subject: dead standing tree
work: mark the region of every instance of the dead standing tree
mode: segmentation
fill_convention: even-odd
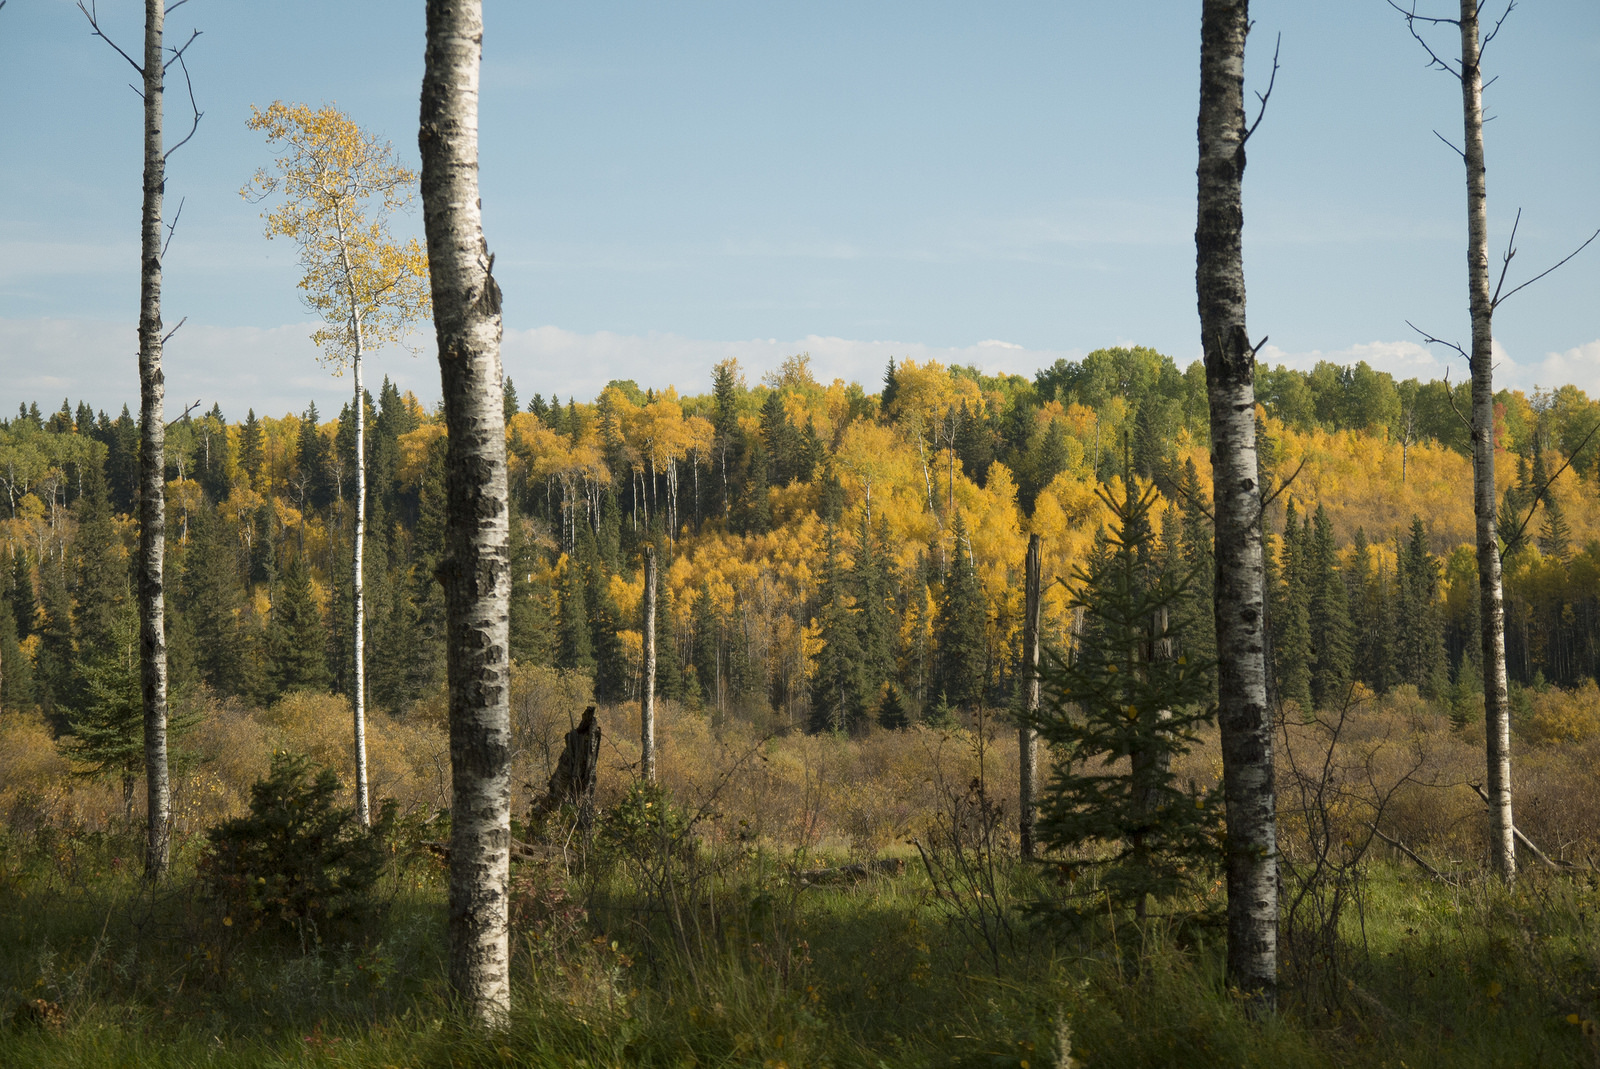
[[[1506,292],[1506,275],[1515,252],[1515,225],[1504,256],[1498,284],[1490,290],[1484,138],[1482,55],[1516,5],[1510,0],[1487,34],[1480,33],[1480,0],[1460,0],[1458,18],[1431,17],[1418,14],[1414,1],[1408,9],[1390,0],[1429,57],[1429,65],[1456,78],[1461,87],[1464,143],[1460,149],[1438,134],[1462,158],[1466,174],[1468,239],[1467,266],[1471,321],[1471,354],[1456,345],[1450,346],[1469,360],[1471,371],[1471,418],[1467,420],[1473,447],[1475,533],[1486,726],[1486,756],[1493,864],[1506,881],[1514,880],[1516,868],[1510,749],[1510,704],[1507,675],[1501,545],[1498,535],[1495,466],[1492,315],[1504,300],[1564,264],[1594,240],[1595,234],[1556,265]],[[1452,26],[1459,31],[1460,57],[1453,63],[1434,49],[1423,34],[1423,27]],[[1419,330],[1428,344],[1450,344]]]
[[[1228,981],[1268,1009],[1276,999],[1278,898],[1273,729],[1267,691],[1262,502],[1258,478],[1253,378],[1256,350],[1247,337],[1242,252],[1242,178],[1245,166],[1245,144],[1256,125],[1247,125],[1243,96],[1245,43],[1249,28],[1248,0],[1205,0],[1203,8],[1198,144],[1197,292],[1207,381],[1213,464],[1216,574],[1214,604],[1218,658],[1218,706],[1227,830]],[[1272,85],[1259,98],[1264,110]]]
[[[133,66],[142,79],[144,154],[142,185],[139,343],[140,411],[138,595],[147,810],[146,877],[155,880],[166,874],[170,853],[171,800],[167,746],[168,695],[164,603],[165,493],[165,447],[163,347],[182,323],[164,334],[161,312],[162,260],[178,219],[168,226],[162,220],[166,160],[193,136],[201,118],[183,56],[200,32],[196,29],[181,47],[164,46],[164,20],[167,13],[187,0],[176,0],[169,9],[163,0],[146,0],[143,63],[137,62],[102,32],[94,2],[78,4],[93,32]],[[193,114],[192,128],[179,143],[164,149],[164,74],[176,62],[184,74]]]

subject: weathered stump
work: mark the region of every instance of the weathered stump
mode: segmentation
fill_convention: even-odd
[[[586,829],[592,824],[594,813],[594,798],[597,780],[602,732],[594,707],[590,706],[585,711],[579,725],[566,733],[564,749],[548,782],[545,795],[535,803],[531,816],[536,818],[548,815],[565,804],[572,804],[579,814],[579,826]]]

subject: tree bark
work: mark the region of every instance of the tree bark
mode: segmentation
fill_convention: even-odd
[[[1038,756],[1037,735],[1033,724],[1040,707],[1040,680],[1039,676],[1041,593],[1041,540],[1039,534],[1031,534],[1025,562],[1025,607],[1023,641],[1023,664],[1025,715],[1019,726],[1019,835],[1021,857],[1032,859],[1035,853],[1036,787]]]
[[[162,210],[164,187],[163,108],[164,86],[163,64],[164,0],[146,0],[143,76],[144,94],[144,154],[141,232],[141,296],[138,335],[141,414],[138,589],[147,809],[146,877],[153,880],[165,875],[170,857],[170,792],[167,729],[167,664],[164,625],[165,460],[164,379],[162,368],[163,327],[160,308],[162,279]]]
[[[446,597],[452,802],[449,914],[451,983],[464,1011],[487,1027],[504,1027],[510,1008],[507,899],[510,839],[509,597],[509,510],[503,397],[501,298],[482,228],[478,181],[478,101],[483,29],[481,0],[428,0],[427,39],[420,117],[421,187],[448,444],[447,469],[446,555],[438,570]]]
[[[648,784],[654,784],[656,777],[655,717],[654,692],[656,673],[656,610],[657,564],[653,545],[645,547],[645,566],[642,633],[643,643],[643,684],[641,698],[641,779]]]
[[[352,289],[351,304],[355,328],[355,342],[353,360],[355,430],[356,510],[353,544],[353,729],[356,770],[356,797],[357,819],[363,827],[370,823],[370,805],[365,741],[366,693],[364,665],[365,653],[364,554],[367,488],[365,461],[365,412],[362,367],[362,344],[361,325],[353,290],[353,278],[350,283]],[[351,277],[346,253],[347,279]]]
[[[1219,715],[1227,828],[1228,980],[1268,1009],[1275,1004],[1277,948],[1277,873],[1272,724],[1267,696],[1261,489],[1257,481],[1253,350],[1246,329],[1246,294],[1242,258],[1242,178],[1245,166],[1244,52],[1249,23],[1247,0],[1204,0],[1198,142],[1197,294],[1208,388],[1215,503],[1215,615],[1219,662]]]
[[[1493,862],[1505,881],[1514,880],[1516,867],[1510,757],[1510,716],[1505,643],[1505,623],[1496,508],[1492,330],[1493,300],[1490,292],[1479,26],[1476,0],[1460,0],[1461,67],[1468,230],[1467,262],[1472,329],[1471,374],[1474,502],[1486,719],[1486,754]]]

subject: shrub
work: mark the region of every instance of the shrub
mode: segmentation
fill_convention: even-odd
[[[334,804],[343,787],[335,773],[325,767],[313,773],[309,757],[280,752],[274,755],[268,776],[251,786],[250,814],[225,822],[206,833],[210,845],[200,862],[200,874],[209,896],[226,908],[230,917],[247,918],[252,927],[271,925],[305,934],[309,930],[317,935],[368,911],[372,905],[372,892],[385,862],[384,842],[396,820],[396,803],[385,801],[377,824],[366,830],[355,823],[353,811]]]

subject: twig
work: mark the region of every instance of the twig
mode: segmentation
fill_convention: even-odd
[[[1433,130],[1434,133],[1437,138],[1464,160],[1465,160],[1465,154],[1463,150],[1450,141],[1437,130]]]
[[[198,399],[186,407],[181,415],[175,419],[166,423],[165,427],[169,429],[179,423],[187,419],[191,413],[203,403],[203,399]]]
[[[1517,286],[1502,296],[1498,292],[1498,285],[1496,295],[1491,303],[1492,308],[1497,308],[1500,303],[1516,293],[1547,276],[1566,264],[1580,253],[1600,235],[1600,228],[1593,233],[1571,253],[1546,270]],[[1509,257],[1514,254],[1514,250],[1510,250],[1507,255],[1507,267],[1509,264]],[[1501,279],[1502,285],[1504,280],[1504,268]]]
[[[1264,118],[1268,102],[1274,88],[1276,75],[1279,69],[1279,51],[1281,47],[1281,31],[1277,37],[1274,52],[1271,74],[1269,78],[1269,84],[1265,92],[1256,94],[1260,103],[1260,109],[1256,118],[1247,129],[1241,141],[1241,145],[1247,143]]]
[[[1408,31],[1427,53],[1430,60],[1429,67],[1445,71],[1458,79],[1462,76],[1460,70],[1438,55],[1417,30],[1416,23],[1420,22],[1432,25],[1451,25],[1459,27],[1460,23],[1457,19],[1430,17],[1417,14],[1414,0],[1411,9],[1402,8],[1395,0],[1387,0],[1390,6],[1402,15],[1406,20]]]
[[[87,7],[83,0],[78,0],[77,7],[84,15],[90,24],[93,36],[98,37],[104,41],[126,60],[142,78],[145,73],[141,65],[134,60],[102,31],[98,23],[95,0],[90,0]]]
[[[191,130],[178,142],[165,151],[162,158],[164,162],[192,139],[204,114],[198,107],[195,97],[191,77],[183,57],[187,49],[200,35],[200,30],[194,30],[190,38],[183,46],[173,49],[173,59],[166,62],[168,67],[175,59],[184,75],[193,116]]]
[[[1550,487],[1571,465],[1573,460],[1600,430],[1600,421],[1597,421],[1554,474],[1550,475],[1536,490],[1527,515],[1518,526],[1515,535],[1510,539],[1501,539],[1509,545],[1520,542],[1539,505],[1544,499]]]
[[[1471,421],[1462,413],[1456,403],[1455,396],[1449,385],[1449,372],[1447,368],[1444,378],[1447,399],[1454,413],[1471,435],[1472,428]]]
[[[164,261],[171,240],[175,234],[175,230],[178,223],[181,218],[181,214],[186,198],[180,198],[180,204],[176,212],[173,220],[171,224],[166,226],[168,233],[166,240],[162,243],[161,257]]]
[[[1263,515],[1268,506],[1292,484],[1304,468],[1307,458],[1302,457],[1300,463],[1292,474],[1284,481],[1269,495],[1262,502]]]
[[[185,316],[169,331],[162,337],[161,342],[163,346],[171,339],[186,322],[187,317]]]

